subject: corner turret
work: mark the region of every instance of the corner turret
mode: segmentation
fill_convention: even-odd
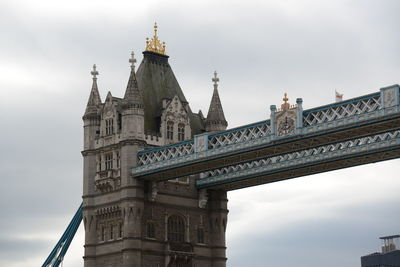
[[[135,66],[136,60],[132,51],[129,61],[131,64],[131,71],[127,86],[121,106],[122,112],[122,133],[123,139],[137,139],[144,140],[144,108],[142,92],[139,90],[138,83],[136,77],[135,70]]]
[[[209,132],[213,133],[226,130],[228,124],[225,118],[222,106],[218,92],[218,86],[219,78],[217,77],[217,73],[215,70],[213,79],[212,80],[214,83],[214,89],[213,94],[208,112],[206,120],[206,131]]]
[[[101,107],[101,100],[97,84],[97,76],[100,73],[96,70],[96,66],[94,63],[91,73],[93,81],[91,90],[85,112],[83,116],[84,126],[84,150],[90,149],[94,149],[94,141],[95,137],[99,134],[100,124],[100,116],[99,111]]]

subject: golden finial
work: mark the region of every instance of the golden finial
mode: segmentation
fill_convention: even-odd
[[[158,27],[156,22],[155,21],[154,28],[154,36],[157,36],[157,31]]]
[[[152,39],[146,38],[146,49],[144,50],[154,52],[159,54],[166,55],[165,46],[166,48],[165,42],[163,42],[161,43],[157,35],[158,27],[156,22],[154,25],[154,35]]]
[[[289,98],[288,100],[287,93],[284,93],[284,98],[282,99],[284,102],[281,106],[281,110],[284,111],[282,110],[286,110],[290,108],[290,104],[288,102]]]

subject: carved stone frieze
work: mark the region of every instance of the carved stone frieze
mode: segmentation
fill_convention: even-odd
[[[277,137],[281,137],[293,134],[295,133],[296,125],[296,113],[295,109],[291,109],[287,110],[284,110],[279,114],[276,117],[276,130],[277,128],[276,135]]]
[[[120,175],[120,170],[107,170],[99,172],[98,172],[95,177],[95,189],[103,193],[112,191],[120,187],[121,182]]]

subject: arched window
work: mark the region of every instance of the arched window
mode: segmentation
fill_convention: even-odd
[[[167,139],[172,140],[173,140],[173,129],[174,123],[170,121],[168,121],[167,124]]]
[[[185,232],[185,225],[184,221],[181,216],[173,215],[168,218],[168,241],[173,242],[184,242]]]
[[[184,131],[185,125],[183,124],[179,124],[178,127],[178,141],[184,141],[185,136]]]

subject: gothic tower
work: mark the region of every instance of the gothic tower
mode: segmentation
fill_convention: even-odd
[[[198,190],[195,186],[196,176],[184,177],[173,180],[159,182],[139,181],[131,176],[131,169],[137,165],[137,152],[187,140],[206,131],[214,132],[226,129],[227,123],[224,116],[216,85],[218,77],[214,77],[214,92],[207,118],[203,117],[201,112],[193,113],[169,64],[165,49],[165,43],[160,42],[157,35],[157,25],[154,25],[154,37],[146,42],[146,47],[139,68],[135,71],[136,60],[133,53],[130,60],[131,68],[126,90],[123,98],[114,97],[109,91],[104,102],[101,100],[97,84],[97,69],[93,66],[93,83],[85,113],[83,117],[84,125],[84,166],[83,189],[85,240],[84,267],[91,267],[179,267],[226,267],[225,231],[227,222],[227,196],[225,191],[207,190]]]

